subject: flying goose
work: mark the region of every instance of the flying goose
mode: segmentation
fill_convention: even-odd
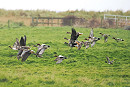
[[[90,34],[88,38],[86,38],[84,39],[88,41],[85,42],[86,50],[88,48],[91,43],[91,47],[93,47],[96,43],[99,39],[100,41],[100,38],[94,37],[93,28],[92,28],[90,32]]]
[[[29,50],[30,48],[31,47],[23,46],[18,49],[19,50],[17,54],[17,59],[19,60],[21,58],[21,54],[22,54],[24,50]]]
[[[100,33],[98,34],[101,34],[104,38],[104,42],[107,42],[108,36],[111,36],[106,34]]]
[[[14,50],[18,50],[20,46],[20,44],[18,38],[16,38],[16,41],[13,45],[13,47],[9,46],[10,48]]]
[[[38,44],[37,43],[38,47],[37,45],[38,51],[37,49],[36,56],[39,57],[43,57],[41,55],[43,54],[46,49],[50,47],[49,45],[43,44],[42,45]]]
[[[91,30],[88,38],[86,38],[84,39],[90,42],[92,42],[94,38],[93,29],[93,27]]]
[[[87,47],[85,49],[89,48],[89,45],[92,43],[88,41],[82,42],[85,44],[83,45]]]
[[[107,58],[107,61],[104,61],[109,64],[113,64],[113,61],[115,60],[110,61],[109,57],[105,57]]]
[[[70,41],[69,42],[68,45],[71,47],[76,47],[74,45],[78,44],[74,41],[77,41],[77,39],[79,36],[80,35],[84,34],[82,33],[76,32],[76,31],[73,27],[72,29],[72,33],[68,32],[67,33],[71,34],[71,38],[69,39],[63,38]]]
[[[57,61],[56,64],[57,64],[61,63],[64,59],[68,59],[64,56],[61,55],[57,56],[54,57],[58,57],[53,61]]]
[[[31,53],[35,54],[33,50],[24,49],[21,53],[21,55],[17,56],[18,59],[21,58],[23,59],[20,61],[24,62],[30,55],[31,54],[33,54]]]
[[[19,43],[19,39],[17,38],[16,37],[16,41],[13,45],[13,47],[9,46],[11,49],[16,50],[20,49],[22,46],[26,46],[26,36],[25,34],[23,38],[22,36]]]
[[[116,40],[117,42],[121,41],[125,41],[122,39],[113,37],[112,39]]]
[[[91,43],[91,47],[93,47],[96,43],[99,39],[100,41],[100,38],[94,37],[93,36],[93,41]]]

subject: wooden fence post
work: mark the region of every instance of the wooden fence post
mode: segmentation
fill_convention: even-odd
[[[118,28],[118,20],[116,20],[116,28]]]
[[[101,17],[101,26],[100,26],[102,29],[103,21],[103,17]]]
[[[49,25],[49,17],[48,19],[48,27]]]
[[[8,28],[10,28],[10,20],[8,20]]]
[[[51,19],[51,26],[53,26],[53,16]]]

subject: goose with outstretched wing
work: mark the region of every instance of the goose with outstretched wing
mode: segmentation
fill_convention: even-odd
[[[14,50],[18,50],[20,46],[20,44],[18,38],[16,38],[16,41],[13,45],[13,47],[9,46],[10,48]]]
[[[104,42],[107,42],[108,41],[108,37],[111,35],[100,33],[98,33],[102,35],[103,38],[104,36]]]
[[[117,41],[117,42],[121,41],[125,41],[123,39],[119,38],[112,37],[114,38],[111,38]]]
[[[37,49],[36,56],[38,57],[42,57],[42,55],[46,49],[50,47],[49,45],[43,44],[42,45],[38,44],[37,43],[38,47],[37,45],[38,51]]]
[[[116,61],[114,60],[110,61],[109,57],[106,57],[107,61],[104,61],[109,64],[113,64],[113,61]]]

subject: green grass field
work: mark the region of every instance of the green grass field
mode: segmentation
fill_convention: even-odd
[[[14,28],[6,29],[0,29],[0,87],[126,87],[130,86],[130,51],[130,31],[119,29],[102,29],[98,28],[94,29],[94,35],[101,38],[102,39],[101,40],[97,42],[95,46],[91,48],[85,49],[85,47],[82,47],[81,50],[77,50],[77,48],[71,48],[63,43],[67,40],[64,39],[64,37],[70,38],[70,35],[65,33],[68,31],[71,31],[71,27],[20,27],[22,28],[18,28],[12,29]],[[30,55],[28,59],[24,62],[18,61],[16,56],[18,52],[13,50],[8,47],[8,46],[13,44],[17,38],[21,39],[20,38],[24,35],[28,36],[27,37],[27,46],[30,46],[32,50],[37,51],[37,48],[36,48],[32,46],[38,43],[42,44],[42,43],[52,46],[48,49],[47,49],[43,55],[43,58],[38,58],[34,55]],[[74,28],[78,31],[84,33],[84,34],[79,37],[78,40],[81,41],[85,41],[84,38],[89,36],[90,30],[92,29],[82,28]],[[53,60],[57,57],[53,57],[57,52],[57,55],[62,55],[67,57],[62,63],[58,64]],[[104,40],[101,37],[100,32],[111,35],[112,36],[108,38],[108,42],[104,44]],[[105,63],[106,59],[106,56],[110,57],[110,60],[117,59],[115,60],[113,65],[108,65],[110,64]],[[118,37],[123,39],[126,41],[117,43],[116,41],[111,38],[114,37]]]

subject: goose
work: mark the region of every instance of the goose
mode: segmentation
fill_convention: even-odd
[[[53,57],[58,57],[53,61],[57,61],[56,64],[57,64],[61,63],[64,59],[68,59],[66,57],[61,55],[57,56],[56,55]]]
[[[21,54],[22,55],[18,55],[20,56],[18,57],[23,59],[20,61],[24,62],[30,55],[31,54],[33,54],[31,53],[35,54],[33,50],[24,49]]]
[[[18,49],[19,50],[17,54],[17,59],[19,60],[21,58],[21,54],[22,54],[24,50],[29,50],[30,48],[31,47],[23,46]]]
[[[20,44],[18,38],[16,38],[16,41],[13,45],[13,47],[9,46],[10,48],[14,50],[18,50],[20,46]]]
[[[83,45],[87,47],[85,49],[89,48],[89,45],[92,43],[88,41],[82,42],[85,44]]]
[[[93,41],[91,43],[91,47],[93,47],[96,43],[99,39],[100,41],[100,38],[94,37],[93,36]]]
[[[100,41],[100,38],[94,37],[93,28],[92,28],[90,32],[90,34],[88,38],[86,38],[84,39],[88,41],[85,42],[86,46],[86,50],[88,48],[91,43],[91,47],[93,47],[96,43],[99,39]]]
[[[109,64],[113,64],[113,61],[115,60],[110,61],[109,57],[105,57],[107,58],[107,61],[104,61]]]
[[[71,34],[71,38],[69,39],[63,38],[69,41],[68,45],[71,47],[76,47],[74,45],[78,44],[75,42],[79,36],[80,35],[84,34],[83,33],[77,32],[76,31],[73,27],[72,29],[72,33],[68,32],[67,33]]]
[[[71,32],[67,32],[67,34],[71,34],[71,39],[76,40],[78,39],[76,38],[80,37],[78,36],[83,34],[84,33],[76,32],[76,31],[73,27],[72,30],[72,34]]]
[[[92,42],[94,38],[93,29],[93,27],[91,30],[88,38],[86,38],[84,39],[90,42]]]
[[[22,46],[26,46],[26,36],[25,34],[23,38],[22,36],[19,43],[19,39],[17,38],[16,37],[16,41],[13,45],[13,47],[9,46],[11,49],[16,50],[20,49]]]
[[[101,34],[104,38],[104,42],[107,42],[108,36],[111,36],[106,34],[100,33],[98,34]]]
[[[36,53],[36,57],[43,57],[41,55],[43,54],[46,49],[50,47],[49,45],[43,44],[42,45],[38,44],[37,43],[38,46],[37,47],[38,49]]]
[[[113,37],[112,39],[116,40],[117,42],[121,41],[125,41],[122,39]]]

